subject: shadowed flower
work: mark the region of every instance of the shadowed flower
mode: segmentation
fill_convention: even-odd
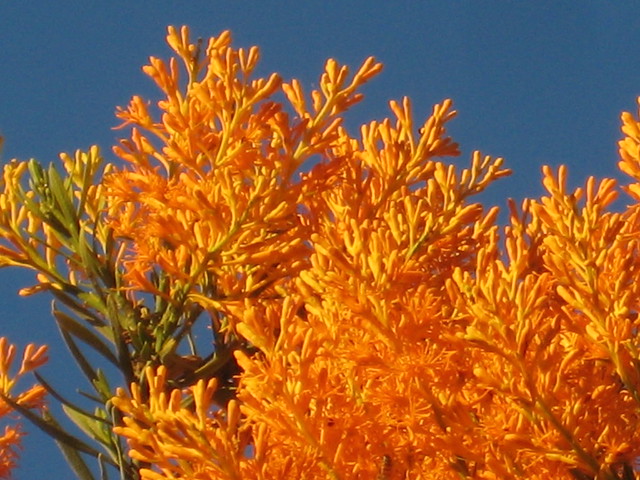
[[[20,367],[17,372],[12,372],[16,351],[15,346],[8,343],[6,338],[0,336],[0,395],[9,398],[24,408],[35,409],[42,407],[46,390],[39,384],[17,394],[13,392],[20,378],[46,362],[46,346],[36,347],[32,344],[28,345],[23,353]],[[18,460],[18,451],[21,447],[21,438],[24,434],[13,418],[9,425],[5,425],[4,432],[0,437],[0,478],[9,478]],[[13,408],[0,398],[0,418],[7,422],[9,415],[13,412]]]

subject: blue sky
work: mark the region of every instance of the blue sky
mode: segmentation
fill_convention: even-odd
[[[384,72],[364,89],[367,98],[348,115],[348,126],[355,131],[361,123],[388,116],[388,100],[410,96],[416,118],[425,119],[434,104],[451,97],[459,113],[450,130],[464,152],[455,162],[465,166],[473,150],[504,158],[514,175],[495,184],[482,201],[503,206],[507,197],[540,196],[540,166],[567,164],[572,185],[581,184],[589,175],[619,177],[616,167],[620,112],[636,110],[636,98],[640,93],[640,16],[635,2],[494,2],[363,1],[283,2],[214,1],[56,2],[37,0],[29,2],[1,2],[0,11],[0,134],[6,138],[1,160],[34,158],[47,163],[64,153],[98,144],[107,157],[120,132],[111,129],[118,123],[113,114],[117,105],[125,105],[134,93],[157,100],[157,89],[139,70],[149,56],[169,56],[164,40],[167,25],[190,25],[194,36],[207,37],[231,28],[236,46],[260,46],[262,53],[261,73],[279,72],[284,78],[298,77],[305,86],[315,85],[327,57],[355,67],[372,54],[385,64]],[[22,345],[31,341],[52,345],[52,359],[44,373],[72,391],[80,381],[70,358],[60,345],[50,314],[50,299],[45,297],[17,298],[16,290],[31,283],[32,275],[13,270],[0,271],[0,334]],[[16,479],[72,478],[50,441],[34,432],[28,439]]]

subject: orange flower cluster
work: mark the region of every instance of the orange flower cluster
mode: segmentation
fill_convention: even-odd
[[[362,97],[356,90],[382,67],[369,58],[350,80],[347,69],[330,60],[309,105],[298,81],[282,84],[277,76],[255,80],[250,77],[258,57],[257,50],[232,50],[228,32],[210,41],[207,47],[189,43],[187,28],[179,32],[170,28],[168,42],[182,59],[188,77],[182,82],[175,59],[168,65],[154,58],[145,69],[166,95],[158,104],[162,121],[153,120],[148,106],[137,97],[118,115],[135,129],[115,151],[131,166],[113,172],[106,180],[111,225],[116,236],[129,240],[123,259],[127,289],[159,294],[152,280],[162,271],[174,285],[171,294],[182,293],[224,321],[223,328],[247,341],[256,354],[235,353],[243,372],[237,394],[242,414],[241,427],[234,426],[234,454],[212,456],[208,448],[193,447],[185,458],[185,434],[200,426],[200,438],[230,434],[217,418],[225,414],[218,409],[209,424],[192,418],[167,399],[163,388],[151,388],[149,401],[164,406],[161,412],[140,408],[140,394],[129,403],[123,390],[114,401],[131,419],[118,432],[131,440],[132,456],[157,467],[141,471],[143,478],[370,478],[378,474],[397,477],[402,472],[454,472],[449,465],[458,445],[444,433],[438,398],[448,395],[468,361],[456,335],[465,329],[446,294],[447,282],[457,270],[471,271],[479,247],[495,237],[496,208],[486,211],[468,199],[508,172],[500,160],[474,154],[470,168],[460,171],[436,159],[458,154],[457,145],[446,136],[445,125],[455,114],[447,100],[418,128],[414,125],[409,100],[390,104],[396,118],[363,126],[360,139],[350,136],[342,124],[342,113]],[[272,99],[279,88],[295,113],[292,118],[285,105]],[[246,430],[253,439],[251,455],[239,455],[246,447]]]
[[[242,460],[249,443],[250,433],[246,426],[239,430],[240,412],[236,400],[230,401],[226,411],[211,412],[210,408],[217,385],[216,379],[201,380],[190,389],[188,398],[193,404],[191,408],[182,402],[187,396],[175,389],[167,396],[167,369],[163,365],[156,370],[149,368],[145,371],[148,384],[148,398],[138,385],[133,385],[130,399],[122,390],[113,400],[113,405],[129,414],[124,420],[124,427],[115,427],[116,433],[129,439],[131,457],[164,472],[160,474],[155,470],[144,467],[140,469],[140,476],[145,479],[182,478],[245,478]]]
[[[16,395],[11,391],[15,389],[16,384],[22,376],[45,363],[47,350],[45,346],[37,347],[32,344],[27,346],[22,356],[19,372],[11,372],[16,352],[15,346],[8,344],[6,337],[0,337],[0,395],[9,399],[24,408],[33,409],[42,407],[46,391],[42,386],[36,385]],[[21,445],[21,438],[24,434],[16,423],[12,421],[10,425],[5,425],[4,433],[0,434],[0,478],[9,478],[16,465],[18,457],[18,450]],[[15,409],[4,400],[0,398],[0,418],[7,418]]]
[[[500,160],[474,153],[470,166],[463,170],[438,159],[458,154],[457,146],[445,134],[445,123],[454,116],[450,100],[436,106],[424,125],[414,126],[409,100],[390,103],[394,118],[364,125],[356,138],[343,127],[341,114],[361,97],[355,90],[381,68],[370,58],[349,82],[347,69],[330,60],[309,105],[298,81],[281,84],[276,76],[252,80],[258,50],[232,50],[228,32],[211,40],[206,48],[188,41],[188,30],[170,30],[168,41],[186,66],[187,78],[182,81],[175,59],[168,66],[155,58],[146,70],[167,96],[158,104],[162,121],[153,120],[146,104],[138,97],[118,115],[136,128],[116,151],[131,167],[114,173],[107,181],[113,229],[131,242],[125,256],[129,289],[151,292],[150,273],[155,270],[165,271],[190,299],[225,321],[225,328],[250,344],[254,352],[235,351],[241,372],[235,401],[226,410],[206,404],[203,383],[192,394],[196,407],[180,406],[181,393],[164,386],[164,372],[147,371],[151,403],[162,408],[144,408],[139,392],[130,401],[123,390],[114,401],[129,418],[117,432],[129,438],[133,457],[149,463],[142,478],[331,478],[335,479],[474,478],[628,478],[640,453],[640,359],[638,353],[638,208],[633,205],[620,214],[607,211],[617,194],[615,181],[589,179],[584,189],[566,191],[566,169],[543,171],[548,197],[511,206],[510,223],[501,237],[495,207],[487,210],[470,198],[507,173]],[[625,114],[621,169],[640,181],[640,126]],[[290,106],[272,100],[280,88]],[[626,189],[640,200],[636,183]],[[296,178],[293,174],[317,160]]]
[[[315,195],[322,186],[304,186],[294,180],[293,175],[306,160],[319,155],[343,138],[339,114],[359,99],[355,89],[381,69],[371,58],[364,64],[351,83],[347,84],[346,70],[329,61],[323,81],[324,95],[316,91],[312,110],[307,112],[301,86],[296,82],[282,87],[300,115],[293,122],[280,104],[270,99],[282,84],[275,73],[266,79],[250,79],[259,59],[258,48],[232,50],[228,31],[211,40],[207,46],[189,44],[187,29],[179,33],[172,30],[167,41],[183,60],[187,78],[182,79],[175,58],[167,65],[155,57],[144,70],[162,90],[167,99],[158,103],[162,118],[162,123],[155,122],[143,99],[134,96],[128,108],[117,113],[125,125],[134,124],[131,138],[122,142],[114,151],[131,165],[131,170],[117,172],[107,178],[110,224],[117,236],[131,240],[131,250],[125,259],[129,287],[145,291],[156,290],[149,280],[149,272],[156,267],[166,274],[172,284],[169,297],[184,289],[191,293],[196,285],[210,284],[214,298],[237,298],[261,291],[284,278],[289,278],[303,268],[310,249],[304,242],[311,230],[299,210],[302,198]]]

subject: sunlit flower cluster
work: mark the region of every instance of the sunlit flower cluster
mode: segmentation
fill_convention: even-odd
[[[222,410],[212,414],[209,408],[216,388],[216,380],[200,381],[190,389],[189,396],[192,406],[182,403],[186,398],[179,390],[167,391],[167,369],[162,366],[155,370],[150,368],[145,372],[149,387],[148,396],[135,384],[130,399],[121,389],[113,400],[115,406],[130,413],[130,417],[124,417],[124,426],[115,428],[117,433],[128,438],[132,457],[144,463],[154,466],[156,470],[141,468],[140,473],[142,480],[152,480],[163,478],[180,478],[207,479],[220,477],[227,478],[242,478],[245,449],[249,442],[248,432],[238,431],[240,413],[235,399],[230,402],[224,416]]]
[[[115,172],[109,183],[115,230],[133,240],[127,256],[130,286],[144,290],[149,271],[157,267],[189,285],[192,300],[212,311],[222,311],[233,332],[250,343],[254,353],[238,350],[235,354],[242,371],[237,392],[242,425],[260,445],[232,468],[207,471],[213,478],[275,478],[623,478],[640,455],[637,330],[638,218],[635,206],[620,214],[608,211],[618,192],[614,181],[589,179],[584,189],[566,190],[566,168],[543,170],[547,197],[510,206],[510,220],[502,235],[496,223],[497,208],[485,209],[472,198],[506,173],[501,161],[474,152],[470,166],[463,170],[441,159],[459,153],[456,145],[446,136],[445,125],[454,115],[450,100],[436,106],[425,123],[415,126],[409,101],[390,102],[394,118],[364,125],[356,138],[342,126],[340,114],[360,97],[353,90],[380,68],[369,59],[345,90],[347,71],[329,60],[309,110],[298,81],[282,84],[275,78],[248,80],[258,51],[231,50],[228,32],[211,41],[203,54],[182,32],[170,30],[169,42],[187,67],[186,87],[173,60],[168,67],[155,58],[146,70],[165,92],[160,123],[138,97],[119,115],[137,128],[117,151],[132,164],[129,170]],[[121,430],[131,441],[132,453],[153,464],[166,447],[177,448],[179,441],[154,434],[174,424],[159,418],[145,432]],[[625,115],[622,170],[640,179],[638,123]],[[216,418],[226,415],[211,403],[211,422],[199,435],[228,434]],[[148,478],[201,478],[175,466],[169,475],[159,462],[163,476],[147,473]],[[118,397],[123,411],[144,426],[139,412]],[[211,457],[197,447],[200,456],[189,456],[190,465],[206,465]],[[215,284],[214,295],[201,294],[198,286],[204,277]],[[291,105],[287,106],[271,99],[280,87]],[[312,155],[319,161],[312,167],[300,169]],[[156,135],[151,141],[139,129]]]
[[[329,61],[323,80],[324,93],[316,92],[312,108],[308,112],[300,85],[296,81],[282,87],[299,115],[294,120],[272,96],[282,88],[279,76],[274,74],[265,79],[251,79],[259,57],[257,48],[233,50],[228,31],[207,43],[189,44],[187,29],[178,32],[172,29],[167,40],[184,62],[185,78],[181,77],[177,59],[167,63],[155,58],[144,69],[166,95],[166,99],[158,103],[162,122],[154,120],[149,106],[140,97],[133,97],[129,107],[118,112],[125,125],[134,125],[131,136],[115,149],[116,154],[131,164],[129,170],[116,172],[107,178],[111,225],[117,236],[131,240],[129,254],[125,257],[127,279],[131,288],[147,291],[155,289],[149,281],[149,271],[160,268],[174,284],[189,291],[196,285],[212,284],[211,300],[243,297],[263,290],[302,269],[310,252],[304,241],[311,229],[299,211],[302,197],[316,193],[294,180],[294,174],[305,161],[324,152],[343,137],[338,114],[360,98],[354,89],[380,70],[380,65],[369,59],[351,82],[347,83],[346,70]]]

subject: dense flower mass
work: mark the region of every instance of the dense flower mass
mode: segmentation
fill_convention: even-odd
[[[60,442],[117,469],[121,478],[160,479],[508,479],[627,480],[636,478],[640,447],[640,304],[640,122],[633,114],[623,114],[620,169],[633,180],[620,188],[614,180],[589,178],[583,188],[567,189],[568,169],[543,167],[544,197],[508,204],[507,226],[497,224],[498,208],[481,206],[474,197],[509,172],[502,160],[474,152],[466,168],[450,162],[460,151],[445,129],[455,115],[450,99],[436,105],[424,122],[415,121],[409,99],[390,102],[391,117],[365,124],[356,135],[344,125],[344,113],[363,98],[359,89],[383,68],[371,57],[353,73],[333,60],[327,61],[316,90],[306,93],[299,81],[257,76],[258,48],[233,49],[229,31],[205,42],[192,42],[185,27],[169,30],[167,41],[177,56],[168,62],[153,57],[144,69],[161,90],[163,98],[154,105],[137,96],[116,113],[129,133],[114,150],[121,162],[104,165],[97,148],[63,157],[64,172],[32,162],[7,165],[0,199],[0,252],[3,265],[20,265],[36,270],[38,283],[22,294],[48,290],[57,300],[54,313],[64,339],[93,388],[100,407],[92,414],[62,401],[68,414],[101,447],[100,451],[46,424]],[[118,389],[81,349],[88,348],[123,374]],[[622,189],[633,201],[621,212],[611,208]],[[77,453],[72,462],[81,479],[90,473]],[[21,181],[29,173],[29,189]]]
[[[617,195],[615,182],[589,180],[584,189],[566,191],[566,169],[543,171],[548,197],[511,207],[511,221],[500,240],[495,211],[472,202],[472,196],[506,173],[501,161],[474,153],[470,168],[461,170],[438,159],[459,153],[443,129],[454,114],[449,100],[437,106],[425,123],[416,128],[408,99],[390,105],[395,118],[362,126],[360,137],[352,137],[342,125],[340,114],[358,98],[353,91],[380,68],[369,59],[349,83],[346,70],[329,61],[309,109],[298,81],[281,84],[277,78],[248,80],[258,53],[231,50],[228,33],[211,40],[201,60],[182,32],[171,31],[168,39],[188,69],[187,87],[182,89],[175,62],[168,66],[155,59],[146,70],[164,91],[161,121],[152,120],[142,101],[136,97],[120,117],[161,139],[161,149],[138,130],[116,151],[133,166],[109,179],[115,231],[133,239],[127,257],[130,286],[143,290],[150,270],[158,267],[189,287],[191,298],[214,315],[221,311],[230,331],[247,340],[258,353],[235,352],[242,372],[237,393],[243,424],[261,444],[249,459],[235,453],[238,463],[228,470],[201,449],[202,478],[394,478],[516,478],[615,477],[640,454],[636,336],[637,209],[618,214],[605,211]],[[158,455],[183,441],[151,435],[148,441],[129,433],[136,455],[153,450]],[[625,139],[624,171],[635,172],[638,148]],[[198,293],[202,277],[215,284],[215,296]],[[308,172],[292,177],[314,155],[320,159]],[[201,435],[226,432],[225,427],[206,425]],[[291,105],[270,100],[279,87]],[[171,469],[176,478],[193,478],[194,473]],[[135,411],[119,403],[141,425]],[[636,124],[625,116],[627,132]]]

